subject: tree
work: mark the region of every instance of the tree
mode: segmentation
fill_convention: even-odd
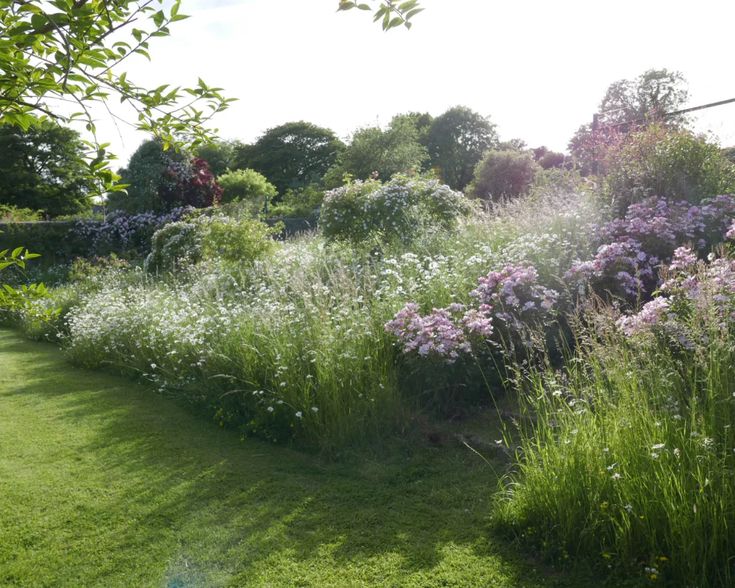
[[[230,169],[235,169],[236,155],[236,151],[242,144],[238,141],[230,141],[217,140],[201,145],[194,150],[194,154],[207,162],[213,174],[218,177]]]
[[[555,152],[544,146],[532,149],[533,155],[536,161],[543,169],[560,168],[565,166],[567,162],[567,157],[563,153]]]
[[[391,119],[390,126],[393,127],[406,123],[412,124],[416,130],[416,141],[428,149],[428,140],[429,132],[435,118],[429,113],[411,112],[396,115]]]
[[[688,97],[685,79],[681,73],[664,69],[650,69],[632,80],[624,79],[616,81],[609,86],[599,106],[598,124],[605,125],[628,123],[646,124],[661,120],[665,114],[680,109]],[[666,118],[668,124],[684,122],[682,118]]]
[[[64,123],[81,118],[93,136],[90,148],[89,174],[98,181],[99,191],[115,190],[117,177],[110,168],[106,145],[97,141],[90,106],[103,103],[108,109],[119,101],[131,107],[137,114],[136,127],[159,137],[167,148],[168,144],[194,146],[208,140],[211,134],[206,125],[212,116],[228,107],[232,100],[224,97],[219,88],[212,88],[199,78],[195,87],[182,89],[163,84],[155,88],[146,88],[136,84],[120,68],[124,61],[136,54],[147,58],[151,39],[169,35],[169,25],[188,17],[180,14],[180,0],[120,0],[113,2],[92,0],[0,0],[0,124],[15,125],[26,131],[40,120],[51,119]],[[382,0],[374,10],[376,20],[380,20],[385,30],[401,25],[410,26],[410,19],[421,10],[415,0],[398,4],[388,0]],[[75,104],[78,110],[67,117],[53,106],[59,101]],[[372,10],[370,5],[340,0],[338,10],[362,9]]]
[[[353,136],[349,145],[340,156],[338,163],[328,172],[325,182],[331,188],[342,184],[343,177],[348,175],[354,178],[363,180],[374,177],[387,181],[394,175],[400,173],[413,173],[421,170],[428,157],[425,147],[418,142],[418,131],[413,121],[406,118],[396,117],[388,128],[384,130],[378,127],[370,127],[358,130]]]
[[[252,169],[240,169],[233,171],[229,171],[218,177],[217,181],[223,189],[222,203],[240,202],[254,213],[258,213],[271,202],[277,194],[277,189],[263,175]]]
[[[507,150],[503,151],[488,151],[476,167],[473,181],[468,188],[468,192],[476,197],[484,199],[491,199],[512,198],[527,194],[537,174],[542,169],[535,161],[531,153],[514,150]]]
[[[434,120],[429,132],[428,141],[432,167],[436,169],[442,179],[454,189],[462,189],[468,185],[472,179],[475,167],[487,150],[494,148],[498,145],[498,139],[494,124],[490,123],[488,119],[466,107],[458,106],[448,110]]]
[[[108,203],[110,208],[123,210],[130,213],[136,213],[146,211],[162,211],[181,206],[207,207],[218,203],[221,196],[221,189],[216,182],[207,162],[182,151],[164,150],[162,140],[152,139],[142,143],[131,157],[128,167],[119,171],[122,181],[128,185],[127,192],[115,192],[109,196]]]
[[[45,121],[24,131],[19,127],[6,124],[0,126],[0,203],[42,211],[51,216],[76,213],[91,207],[90,194],[93,189],[88,177],[88,168],[84,158],[84,148],[78,134],[74,131],[49,121]]]
[[[606,152],[619,146],[627,133],[639,130],[651,123],[662,122],[668,126],[681,127],[687,120],[682,116],[663,116],[682,108],[688,96],[685,79],[681,73],[662,69],[651,69],[632,80],[618,80],[609,86],[591,123],[581,125],[570,141],[569,150],[582,174],[605,174],[604,163]]]
[[[251,168],[263,174],[283,194],[288,189],[298,189],[313,183],[319,183],[325,173],[335,162],[344,145],[331,130],[303,121],[285,123],[266,131],[253,146],[238,150],[236,161],[238,168]]]

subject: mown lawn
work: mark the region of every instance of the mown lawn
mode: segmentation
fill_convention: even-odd
[[[0,585],[5,586],[425,586],[585,586],[586,582],[547,573],[493,537],[488,528],[489,502],[497,481],[493,470],[467,449],[449,442],[441,447],[398,445],[389,452],[334,461],[253,440],[241,440],[236,433],[221,430],[173,401],[120,378],[71,368],[54,346],[26,342],[14,333],[0,330]]]

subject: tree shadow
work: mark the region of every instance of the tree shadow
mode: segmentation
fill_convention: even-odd
[[[241,440],[235,432],[222,430],[183,406],[144,387],[112,376],[69,368],[51,346],[0,341],[0,359],[5,352],[28,354],[28,376],[10,386],[6,393],[39,403],[54,402],[54,420],[49,426],[74,426],[81,435],[69,440],[73,451],[99,469],[100,483],[114,495],[84,503],[85,514],[108,523],[93,530],[101,544],[122,554],[137,552],[160,541],[167,556],[165,575],[167,586],[247,584],[267,566],[288,560],[293,567],[293,582],[309,584],[313,566],[327,558],[333,566],[368,571],[373,560],[389,555],[391,562],[386,582],[398,586],[406,573],[430,577],[446,561],[448,551],[462,549],[479,558],[492,558],[512,586],[548,586],[548,577],[491,535],[488,522],[491,496],[497,487],[496,473],[467,449],[453,446],[408,448],[407,444],[382,456],[365,454],[337,462],[255,440]],[[120,569],[100,566],[94,581],[110,580]],[[483,578],[476,570],[466,578]],[[381,584],[380,576],[367,582]]]

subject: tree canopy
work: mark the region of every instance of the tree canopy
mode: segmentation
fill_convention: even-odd
[[[432,166],[438,171],[443,181],[455,189],[464,189],[472,180],[475,167],[486,151],[498,146],[498,137],[494,125],[485,117],[464,106],[457,106],[448,110],[434,120],[428,134],[428,148]]]
[[[42,211],[51,216],[77,213],[91,206],[90,195],[93,188],[89,181],[87,164],[84,160],[84,147],[77,132],[49,121],[44,121],[25,130],[9,124],[0,125],[0,203]]]
[[[681,73],[663,69],[650,69],[633,79],[622,79],[610,84],[601,102],[597,112],[592,117],[595,122],[581,125],[568,144],[570,152],[583,173],[599,173],[603,171],[601,164],[605,154],[608,150],[620,144],[626,133],[642,128],[651,123],[664,122],[667,126],[678,127],[687,121],[683,116],[664,116],[682,108],[688,97],[685,79]]]
[[[51,119],[64,124],[81,118],[93,138],[89,145],[89,174],[97,180],[98,191],[114,190],[117,178],[110,168],[107,144],[97,141],[91,107],[101,103],[109,110],[118,100],[136,112],[135,128],[153,133],[167,148],[169,144],[195,146],[212,137],[208,125],[212,116],[228,107],[233,99],[224,97],[220,88],[212,88],[200,79],[190,88],[173,87],[165,83],[155,88],[147,88],[137,84],[121,68],[132,54],[149,58],[150,43],[154,38],[169,36],[169,26],[188,17],[180,13],[180,0],[120,0],[113,2],[90,0],[0,0],[0,124],[15,125],[26,131],[40,120]],[[372,11],[385,30],[401,25],[410,26],[410,19],[421,10],[416,0],[398,3],[388,0],[367,4],[339,0],[338,10],[358,9]],[[61,114],[58,103],[71,104],[76,107],[70,115]]]
[[[278,190],[281,195],[288,189],[298,189],[313,183],[318,183],[329,168],[333,165],[344,145],[331,130],[303,121],[286,123],[266,131],[255,144],[239,150],[236,156],[236,167],[241,169],[250,168],[262,173]]]
[[[348,175],[356,179],[367,179],[376,175],[382,180],[389,180],[394,174],[420,171],[428,158],[426,148],[419,143],[419,135],[415,122],[411,117],[394,117],[390,126],[384,130],[378,127],[363,128],[355,132],[350,143],[340,156],[337,164],[330,170],[325,182],[333,187],[341,184],[344,176]]]

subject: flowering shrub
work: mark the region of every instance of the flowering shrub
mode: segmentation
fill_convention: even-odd
[[[538,274],[534,267],[510,265],[499,271],[493,271],[479,279],[477,288],[470,292],[470,297],[477,302],[476,308],[455,303],[445,308],[434,308],[429,315],[420,315],[418,303],[409,303],[385,325],[385,330],[397,338],[404,354],[416,354],[421,357],[439,358],[453,364],[462,354],[470,354],[478,348],[477,343],[488,343],[497,335],[495,344],[500,343],[513,347],[519,340],[527,347],[530,343],[528,335],[531,328],[544,325],[548,320],[558,300],[558,292],[538,284]]]
[[[448,229],[453,227],[458,217],[469,212],[469,204],[462,194],[452,190],[438,181],[398,176],[384,185],[376,180],[358,181],[325,193],[321,211],[320,224],[324,234],[329,240],[346,240],[354,242],[361,242],[374,237],[381,237],[386,240],[396,240],[406,243],[422,232],[437,227]]]
[[[661,125],[652,125],[642,130],[631,133],[617,146],[609,150],[606,154],[608,173],[606,180],[606,189],[617,213],[623,215],[629,205],[653,195],[665,198],[680,199],[696,203],[707,197],[735,190],[735,166],[726,159],[719,147],[688,131],[672,129]]]
[[[96,221],[78,221],[74,226],[73,230],[76,236],[88,243],[88,255],[103,255],[113,252],[120,254],[128,252],[134,255],[144,255],[150,250],[152,237],[159,228],[182,219],[194,209],[190,207],[180,207],[163,214],[157,214],[153,212],[147,212],[136,214],[130,214],[120,211],[114,211],[108,215],[105,221],[101,223]]]
[[[669,260],[677,248],[686,243],[692,244],[696,251],[703,253],[722,240],[735,215],[735,195],[721,195],[714,198],[706,199],[696,206],[684,201],[672,202],[663,198],[653,197],[631,205],[628,209],[624,218],[613,220],[598,227],[596,233],[599,247],[594,260],[574,263],[564,276],[568,284],[581,295],[589,289],[599,294],[611,295],[630,300],[650,296],[658,283],[657,267],[660,262]]]
[[[489,339],[493,332],[492,321],[490,314],[491,308],[485,305],[478,309],[466,309],[462,304],[453,304],[446,308],[433,309],[431,313],[424,316],[420,314],[418,304],[409,303],[393,317],[385,326],[385,330],[399,339],[404,354],[416,353],[421,357],[431,357],[453,363],[463,354],[472,353],[471,337],[476,336],[482,339]]]
[[[171,161],[163,174],[161,183],[158,189],[158,196],[168,209],[185,206],[191,206],[197,208],[204,208],[218,205],[222,195],[222,190],[209,168],[209,164],[203,159],[195,157],[189,160]]]
[[[271,236],[280,232],[280,226],[271,227],[260,221],[248,217],[235,218],[217,214],[213,216],[202,215],[193,219],[167,224],[153,235],[151,252],[145,260],[145,270],[150,272],[170,271],[197,263],[203,259],[216,260],[232,263],[249,263],[264,256],[275,248],[275,243]]]
[[[272,237],[280,232],[281,228],[278,224],[273,227],[255,219],[245,218],[236,219],[220,215],[208,219],[201,224],[201,243],[203,257],[209,259],[220,259],[226,262],[239,263],[246,263],[251,262],[264,256],[275,248],[276,244]]]
[[[633,301],[653,291],[656,283],[655,269],[660,259],[650,255],[643,251],[639,242],[630,239],[601,246],[591,261],[575,262],[565,274],[564,279],[573,291],[580,295],[585,295],[589,290],[603,296],[611,296]]]
[[[711,336],[703,326],[714,327],[727,333],[731,330],[735,314],[735,261],[727,258],[715,258],[712,254],[707,262],[698,259],[691,249],[683,247],[676,249],[672,262],[663,273],[665,279],[657,296],[643,306],[639,312],[619,318],[617,325],[624,334],[630,337],[650,334],[664,338],[668,342],[674,341],[686,349],[706,348]]]
[[[167,224],[153,234],[151,250],[144,263],[144,267],[147,272],[156,273],[172,271],[197,262],[202,258],[202,241],[200,232],[196,222],[188,221],[180,221]]]
[[[597,232],[599,244],[628,239],[633,239],[640,243],[645,252],[663,259],[670,258],[675,248],[684,243],[690,243],[700,251],[704,251],[713,245],[722,241],[723,234],[735,215],[735,195],[721,195],[716,197],[705,199],[698,205],[693,205],[685,201],[672,201],[658,197],[653,197],[631,205],[628,209],[624,218],[613,220],[599,227]]]

